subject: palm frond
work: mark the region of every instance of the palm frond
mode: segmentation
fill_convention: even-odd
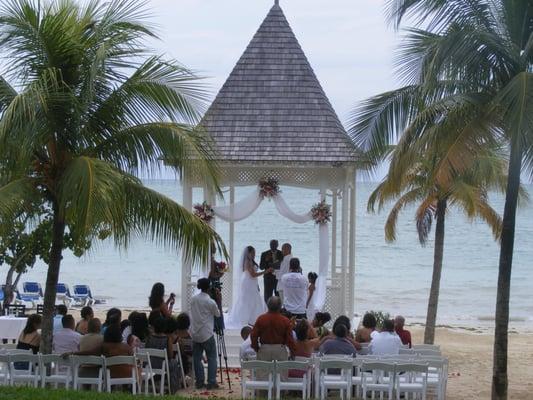
[[[403,208],[409,204],[413,203],[421,199],[423,195],[419,189],[414,189],[404,194],[396,201],[389,214],[386,221],[385,226],[385,238],[387,242],[392,242],[396,240],[396,229],[397,221],[399,214]]]

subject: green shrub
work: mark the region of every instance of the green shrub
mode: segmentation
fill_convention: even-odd
[[[386,312],[380,311],[375,311],[371,310],[366,312],[375,316],[377,324],[376,327],[379,330],[381,330],[383,326],[383,323],[386,319],[390,319],[390,314]]]

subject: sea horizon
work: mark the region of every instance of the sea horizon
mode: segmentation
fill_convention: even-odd
[[[433,264],[433,229],[426,247],[419,246],[414,220],[414,208],[408,206],[398,219],[397,242],[386,244],[383,229],[390,205],[377,215],[366,212],[368,196],[378,183],[372,182],[357,182],[355,300],[355,314],[360,316],[369,309],[404,315],[408,323],[424,323]],[[453,208],[447,213],[444,257],[437,325],[466,328],[472,330],[490,330],[494,324],[499,245],[493,238],[490,229],[480,220],[469,221],[460,211]],[[141,238],[134,238],[128,250],[116,249],[111,240],[95,242],[89,253],[78,259],[66,250],[62,264],[59,281],[69,284],[89,284],[96,297],[107,299],[107,304],[97,307],[105,309],[114,306],[126,309],[147,308],[147,299],[153,282],[164,282],[168,293],[175,292],[180,298],[181,275],[179,254],[175,250],[163,248]],[[272,202],[265,201],[251,217],[235,225],[235,258],[239,256],[245,245],[253,245],[259,251],[267,250],[270,238],[292,243],[294,255],[300,258],[304,272],[317,271],[318,247],[318,234],[312,222],[300,225],[292,223],[279,215]],[[533,298],[530,294],[532,287],[527,265],[533,258],[533,204],[526,204],[518,208],[510,308],[510,331],[533,331]],[[318,191],[282,186],[282,194],[290,207],[299,214],[307,211],[318,199]],[[144,183],[151,188],[181,203],[181,187],[179,182],[171,179],[145,179]],[[19,289],[24,281],[38,281],[44,288],[46,269],[41,261],[36,266],[20,279]],[[498,193],[490,193],[490,203],[498,212],[503,213],[504,196]],[[215,227],[224,240],[228,241],[228,224],[218,221]],[[236,195],[237,201],[254,188],[238,188]],[[202,202],[201,191],[195,190],[193,202]],[[0,279],[4,284],[7,267],[0,270]],[[533,185],[524,185],[529,193],[533,195]]]

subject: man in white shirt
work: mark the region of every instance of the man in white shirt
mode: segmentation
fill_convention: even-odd
[[[282,280],[283,276],[289,273],[289,268],[290,260],[293,258],[292,253],[292,246],[288,243],[283,243],[281,250],[284,257],[280,265],[280,269],[275,271],[276,277],[279,283],[278,286],[278,292],[281,299],[283,302],[283,289]]]
[[[79,351],[79,346],[82,335],[75,331],[75,321],[72,315],[68,314],[62,317],[62,328],[59,329],[53,332],[53,352],[56,354],[61,354],[77,352]]]
[[[220,311],[215,301],[209,296],[208,291],[210,287],[210,281],[206,278],[202,278],[198,280],[197,287],[201,292],[193,297],[190,304],[191,314],[191,324],[190,331],[193,343],[193,363],[196,381],[196,388],[200,389],[205,387],[209,390],[218,389],[219,387],[216,381],[217,361],[217,353],[216,344],[213,332],[214,330],[214,318],[220,316]],[[208,363],[208,370],[207,387],[205,384],[205,377],[202,359],[205,350]]]
[[[399,350],[402,346],[402,342],[398,335],[394,331],[394,321],[390,320],[385,320],[383,324],[383,330],[373,336],[369,347],[371,355],[395,355],[399,354]]]
[[[308,295],[308,280],[301,274],[300,262],[298,258],[291,258],[289,265],[289,273],[284,275],[281,282],[284,292],[283,307],[289,313],[299,319],[306,318],[306,306]]]
[[[61,304],[56,306],[56,313],[53,320],[53,330],[54,332],[63,328],[62,323],[62,318],[66,315],[67,315],[68,311],[67,307],[63,304]]]

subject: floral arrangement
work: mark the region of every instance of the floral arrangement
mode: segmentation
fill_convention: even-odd
[[[325,224],[331,221],[332,214],[330,205],[328,205],[325,201],[321,201],[313,206],[311,209],[311,213],[312,217],[316,224]]]
[[[213,209],[208,203],[204,201],[203,203],[194,205],[194,214],[203,221],[207,223],[208,223],[214,218],[215,214]]]
[[[260,190],[260,195],[262,199],[267,198],[272,198],[276,196],[281,192],[278,181],[273,178],[261,178],[258,185]]]
[[[229,268],[227,264],[223,261],[218,261],[220,262],[215,261],[214,264],[216,271],[220,273],[225,273],[229,271]]]

